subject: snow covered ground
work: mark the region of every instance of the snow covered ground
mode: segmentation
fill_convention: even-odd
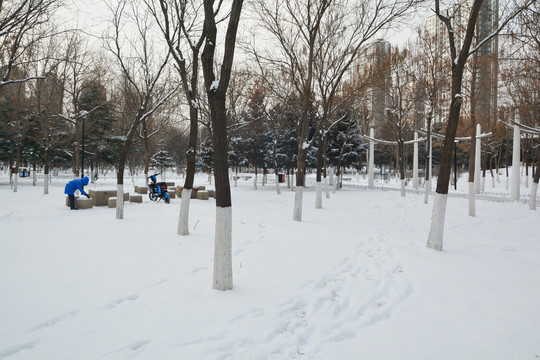
[[[211,290],[212,277],[215,201],[192,200],[189,236],[179,237],[176,232],[180,201],[173,198],[170,205],[151,202],[146,197],[142,204],[126,203],[123,220],[115,219],[115,209],[100,207],[72,212],[65,205],[63,190],[66,179],[53,179],[48,195],[44,195],[40,180],[35,188],[29,179],[21,179],[16,193],[11,191],[6,174],[0,174],[0,359],[79,359],[415,359],[502,359],[538,359],[540,355],[540,266],[539,211],[530,211],[526,203],[477,200],[477,217],[468,217],[466,198],[449,197],[443,251],[439,252],[426,248],[432,206],[424,204],[422,194],[408,194],[404,199],[395,191],[341,189],[323,200],[323,209],[316,210],[314,187],[305,189],[303,222],[292,221],[294,193],[284,188],[278,197],[272,183],[254,190],[252,181],[239,180],[237,188],[232,182],[234,290],[226,292]],[[112,176],[87,188],[116,189]],[[207,176],[197,177],[197,184],[206,185]],[[182,182],[168,175],[167,181]],[[133,191],[126,178],[126,190]]]

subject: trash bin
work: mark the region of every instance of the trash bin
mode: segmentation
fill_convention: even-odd
[[[285,174],[278,174],[278,182],[280,183],[284,183],[285,181]]]

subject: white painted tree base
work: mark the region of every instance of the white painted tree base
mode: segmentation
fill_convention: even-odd
[[[447,195],[443,194],[435,193],[434,200],[430,231],[428,237],[427,246],[436,250],[442,251],[443,243],[444,224],[445,220],[445,215],[447,200]]]
[[[277,195],[281,195],[280,185],[279,181],[279,177],[277,173],[275,177],[276,179],[276,189]]]
[[[117,190],[116,211],[116,218],[119,219],[123,219],[124,217],[124,203],[123,188],[123,184],[117,184]]]
[[[429,179],[427,182],[426,180],[425,186],[424,203],[427,204],[428,204],[429,197],[431,190],[431,182]]]
[[[232,207],[216,207],[215,245],[214,250],[214,261],[213,284],[213,289],[225,291],[233,289],[232,258]]]
[[[302,186],[297,186],[296,188],[295,199],[293,215],[293,220],[298,221],[302,221],[302,211],[303,193],[304,187]]]
[[[49,192],[49,184],[50,174],[46,173],[48,174],[44,174],[44,193],[46,196]]]
[[[322,209],[322,184],[321,182],[317,182],[316,185],[316,197],[315,208],[318,209]]]
[[[539,183],[533,182],[531,187],[531,191],[529,205],[530,210],[536,210],[536,200],[537,194],[538,184]]]
[[[475,195],[476,195],[474,187],[474,182],[468,182],[468,190],[469,210],[469,216],[475,217],[476,216],[475,207]]]
[[[403,179],[400,180],[401,192],[401,197],[405,197],[406,195],[405,184],[405,180]]]
[[[181,205],[179,215],[178,226],[177,231],[178,235],[184,236],[189,235],[189,210],[191,197],[192,189],[187,189],[183,188],[181,195]]]
[[[328,185],[328,181],[327,177],[324,177],[324,185],[326,197],[328,199],[330,198],[330,194]]]

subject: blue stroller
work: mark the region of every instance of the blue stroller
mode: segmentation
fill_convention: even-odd
[[[149,176],[149,178],[152,182],[149,185],[149,197],[151,201],[159,201],[164,199],[165,203],[170,204],[170,196],[167,190],[167,186],[165,182],[156,182],[156,177],[159,173]]]

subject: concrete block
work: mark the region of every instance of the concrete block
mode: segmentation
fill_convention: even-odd
[[[123,195],[123,198],[124,202],[130,201],[129,200],[129,192],[125,192]]]
[[[206,190],[206,187],[204,186],[198,186],[198,190]]]
[[[129,201],[133,203],[142,203],[142,195],[133,195],[129,196]]]
[[[144,186],[136,186],[135,188],[135,192],[139,194],[147,194],[148,190],[148,187]]]
[[[80,209],[88,209],[93,207],[93,200],[85,197],[75,197],[75,206]],[[66,197],[66,206],[70,206],[69,202],[69,198],[67,195]]]
[[[176,192],[174,188],[172,189],[168,189],[168,192],[170,196],[170,198],[175,198],[176,196]]]
[[[204,200],[209,200],[209,192],[205,190],[200,190],[198,191],[197,192],[197,199]]]
[[[167,188],[171,187],[171,188],[175,187],[175,183],[173,182],[166,182],[166,184]]]
[[[215,190],[208,190],[209,196],[215,198]]]
[[[107,206],[108,204],[108,198],[111,197],[116,197],[117,193],[117,190],[89,190],[89,194],[90,196],[93,200],[93,205],[96,206]]]
[[[197,199],[198,188],[193,188],[192,191],[191,195],[191,199]]]
[[[80,209],[89,209],[93,207],[93,200],[85,197],[82,197],[77,199],[76,198],[75,203],[76,207]]]
[[[108,199],[108,208],[116,208],[116,202],[117,198],[115,197],[111,197],[109,198]]]

